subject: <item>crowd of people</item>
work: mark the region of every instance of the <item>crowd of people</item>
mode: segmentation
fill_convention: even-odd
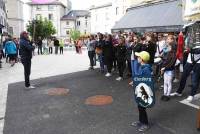
[[[161,98],[162,101],[169,101],[170,97],[177,96],[181,96],[186,84],[188,76],[191,74],[191,81],[192,86],[190,94],[186,100],[189,102],[191,102],[196,94],[199,87],[200,73],[200,49],[193,48],[189,47],[189,41],[191,36],[182,33],[181,31],[179,34],[161,33],[146,33],[142,35],[133,33],[125,33],[123,34],[119,33],[111,35],[112,34],[103,34],[99,33],[96,35],[91,35],[88,39],[87,44],[88,52],[88,56],[90,61],[90,65],[89,69],[93,70],[95,65],[96,59],[100,62],[100,72],[106,76],[104,77],[112,77],[112,71],[117,70],[119,76],[115,79],[120,82],[125,76],[125,69],[127,68],[128,72],[126,76],[134,78],[134,76],[149,74],[151,74],[155,79],[159,81],[163,79],[163,95]],[[139,122],[132,123],[133,126],[139,126],[139,131],[143,132],[149,128],[147,115],[146,108],[142,107],[138,105],[139,117]],[[176,92],[172,93],[172,89],[173,82],[179,82],[180,80],[179,86]],[[135,84],[132,82],[128,83],[133,86]],[[180,72],[182,73],[180,78]]]
[[[125,77],[132,78],[135,76],[152,75],[159,83],[163,78],[163,95],[161,98],[162,101],[169,101],[172,96],[181,96],[186,84],[187,79],[191,73],[192,85],[191,92],[187,99],[189,102],[193,100],[199,87],[200,73],[200,49],[194,49],[189,46],[189,36],[184,34],[181,31],[178,35],[167,33],[149,33],[139,34],[131,32],[129,33],[119,33],[113,34],[103,34],[99,33],[96,35],[91,35],[87,38],[81,38],[73,43],[76,48],[76,52],[80,54],[82,53],[81,46],[86,45],[87,47],[90,64],[89,70],[94,70],[94,66],[96,66],[96,61],[99,61],[100,65],[100,69],[99,71],[107,77],[111,77],[114,71],[118,71],[117,81],[122,81]],[[29,40],[28,33],[22,32],[19,40],[8,36],[3,43],[3,49],[1,49],[0,58],[6,55],[7,56],[12,67],[20,59],[24,67],[25,83],[25,87],[30,88],[35,88],[29,84],[31,83],[29,79],[31,71],[31,58],[36,45],[38,48],[38,54],[44,54],[43,44],[45,44],[40,36],[35,42]],[[139,122],[133,122],[132,125],[139,127],[139,131],[143,132],[149,128],[146,108],[142,107],[138,104],[139,118]],[[63,54],[64,42],[54,38],[47,40],[47,50],[49,54],[53,54],[53,45],[55,48],[55,54],[58,54],[58,50],[60,46],[60,54]],[[179,87],[176,92],[172,93],[173,82],[179,82]],[[135,82],[131,81],[128,85],[133,86]],[[180,72],[182,72],[181,78],[180,76]],[[2,52],[4,48],[5,53]]]

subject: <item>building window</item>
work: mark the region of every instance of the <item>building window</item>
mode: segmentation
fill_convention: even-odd
[[[80,21],[77,21],[77,26],[80,26]]]
[[[49,14],[49,20],[53,20],[53,14]]]
[[[67,20],[66,25],[69,25],[69,21],[68,22]]]
[[[118,12],[119,8],[120,7],[116,7],[116,15],[118,15],[118,14],[119,10]]]
[[[36,8],[37,10],[41,10],[43,8],[41,6],[37,6]]]
[[[54,10],[54,5],[48,5],[48,10]]]
[[[85,16],[85,19],[87,19],[87,16]]]
[[[67,29],[66,34],[69,35],[70,33],[69,29],[68,31]]]
[[[41,18],[41,14],[36,14],[36,19],[40,19]]]

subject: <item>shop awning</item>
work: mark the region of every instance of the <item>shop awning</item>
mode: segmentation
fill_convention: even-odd
[[[123,30],[129,30],[137,32],[150,32],[148,31],[157,32],[173,32],[180,31],[182,28],[184,24],[182,16],[182,7],[180,6],[181,0],[172,0],[170,1],[165,1],[157,3],[146,5],[135,7],[130,8],[122,19],[118,22],[116,24],[112,29],[112,31]]]

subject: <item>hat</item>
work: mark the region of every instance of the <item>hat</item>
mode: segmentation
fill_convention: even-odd
[[[148,52],[144,51],[140,52],[139,53],[137,52],[134,54],[139,57],[144,61],[146,62],[149,61],[150,57],[150,54]]]

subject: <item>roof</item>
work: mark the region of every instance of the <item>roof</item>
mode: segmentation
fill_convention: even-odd
[[[90,9],[90,10],[102,8],[112,6],[112,3],[107,3],[99,6],[95,6],[93,5]]]
[[[71,10],[70,12],[62,17],[61,20],[74,20],[78,17],[90,17],[90,12],[86,10]]]
[[[112,29],[112,30],[131,29],[134,31],[141,32],[139,31],[146,32],[144,31],[161,32],[169,32],[178,31],[183,27],[184,23],[182,17],[182,7],[179,6],[181,0],[167,0],[169,1],[164,1],[156,3],[143,6],[131,7],[133,8],[128,9],[128,10],[124,17],[122,17],[120,21],[116,23],[116,24]]]
[[[32,5],[62,5],[63,7],[67,7],[61,2],[57,1],[53,1],[51,2],[41,3],[27,2],[27,4]]]

